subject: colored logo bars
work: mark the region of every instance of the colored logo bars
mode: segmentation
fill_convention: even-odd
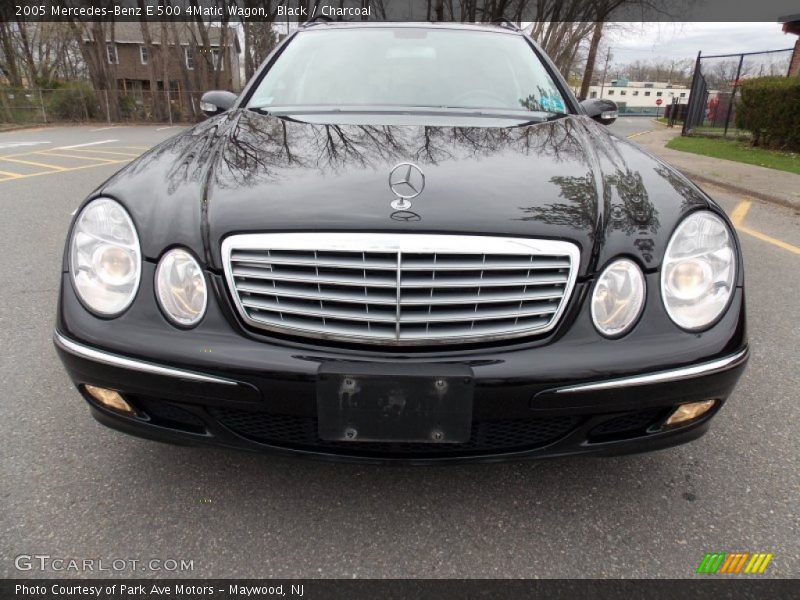
[[[695,573],[710,574],[763,574],[774,555],[771,553],[752,553],[743,552],[741,553],[706,553]]]

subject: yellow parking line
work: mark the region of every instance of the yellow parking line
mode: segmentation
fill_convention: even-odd
[[[128,152],[118,152],[103,150],[85,149],[81,148],[81,149],[76,148],[69,151],[74,152],[85,152],[105,154],[114,155],[128,156],[133,157],[137,157],[141,154],[136,154]]]
[[[37,150],[29,150],[24,152],[5,155],[0,155],[0,160],[10,158],[25,156],[29,156],[45,150],[41,148]]]
[[[734,210],[731,215],[731,220],[736,227],[742,224],[751,206],[752,202],[744,200],[738,204]]]
[[[28,156],[45,152],[51,152],[59,150],[55,148],[51,150],[44,148],[40,148],[36,150],[27,150],[24,152],[19,152],[6,155],[0,155],[0,159],[12,158]],[[149,150],[151,147],[123,146],[112,146],[108,148],[122,149]],[[125,153],[126,156],[138,156],[141,154]],[[68,152],[73,152],[75,149],[69,149]]]
[[[22,174],[4,171],[0,170],[0,174],[7,176],[4,180],[18,178],[22,176]]]
[[[118,164],[130,162],[130,159],[122,159],[124,160],[108,161],[104,161],[103,163],[99,163],[74,167],[65,168],[64,171],[46,171],[27,174],[15,174],[0,172],[0,174],[6,174],[13,176],[1,179],[0,182],[7,181],[14,179],[25,178],[47,175],[58,174],[97,167],[101,166],[105,166],[109,164]]]
[[[798,247],[783,241],[767,235],[755,230],[753,230],[745,226],[738,226],[736,230],[747,234],[760,240],[771,244],[793,253],[800,255],[800,247]]]
[[[58,171],[62,171],[67,169],[61,166],[44,163],[13,158],[3,158],[5,159],[0,159],[0,163],[5,161],[36,166],[52,169]]]
[[[738,231],[745,233],[760,240],[771,244],[788,251],[796,254],[800,254],[800,247],[798,247],[750,228],[743,224],[745,218],[753,202],[746,200],[742,200],[736,207],[731,214],[731,220]]]
[[[117,161],[105,158],[84,156],[69,154],[64,154],[53,152],[41,152],[40,155],[45,156],[56,156],[75,159],[89,160],[95,162],[99,164],[107,163],[108,164],[112,164],[120,161]]]

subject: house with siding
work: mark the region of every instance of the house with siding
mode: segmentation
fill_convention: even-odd
[[[203,36],[194,23],[149,23],[151,43],[147,45],[140,22],[117,22],[112,29],[106,30],[105,51],[106,61],[111,65],[118,88],[126,93],[149,92],[152,88],[151,81],[154,77],[158,91],[202,91],[211,86],[238,92],[242,86],[239,57],[241,50],[236,29],[231,27],[209,26],[207,30],[207,43],[203,43]],[[88,44],[96,44],[88,28],[82,42]]]

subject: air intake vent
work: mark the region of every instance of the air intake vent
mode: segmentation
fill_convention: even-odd
[[[322,441],[317,434],[317,418],[213,407],[208,410],[222,424],[240,436],[265,444],[303,450],[311,450],[356,456],[417,457],[421,458],[439,456],[464,456],[525,450],[547,445],[565,436],[577,426],[580,420],[574,416],[557,416],[523,419],[501,420],[473,422],[469,442],[455,444],[352,442]]]

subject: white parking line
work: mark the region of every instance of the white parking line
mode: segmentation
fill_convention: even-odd
[[[32,141],[30,142],[11,142],[3,144],[0,144],[0,149],[8,149],[18,147],[32,146],[36,145],[47,144],[53,143],[49,141]]]
[[[117,128],[117,126],[110,126],[106,127],[99,128],[93,129],[91,129],[90,132],[96,132],[103,131],[111,129]]]
[[[164,127],[156,128],[155,132],[156,131],[160,131],[170,129],[178,126],[166,126]]]
[[[52,150],[64,150],[77,148],[97,145],[110,143],[120,141],[117,139],[111,139],[107,140],[99,141],[87,143],[68,146],[58,147]]]

